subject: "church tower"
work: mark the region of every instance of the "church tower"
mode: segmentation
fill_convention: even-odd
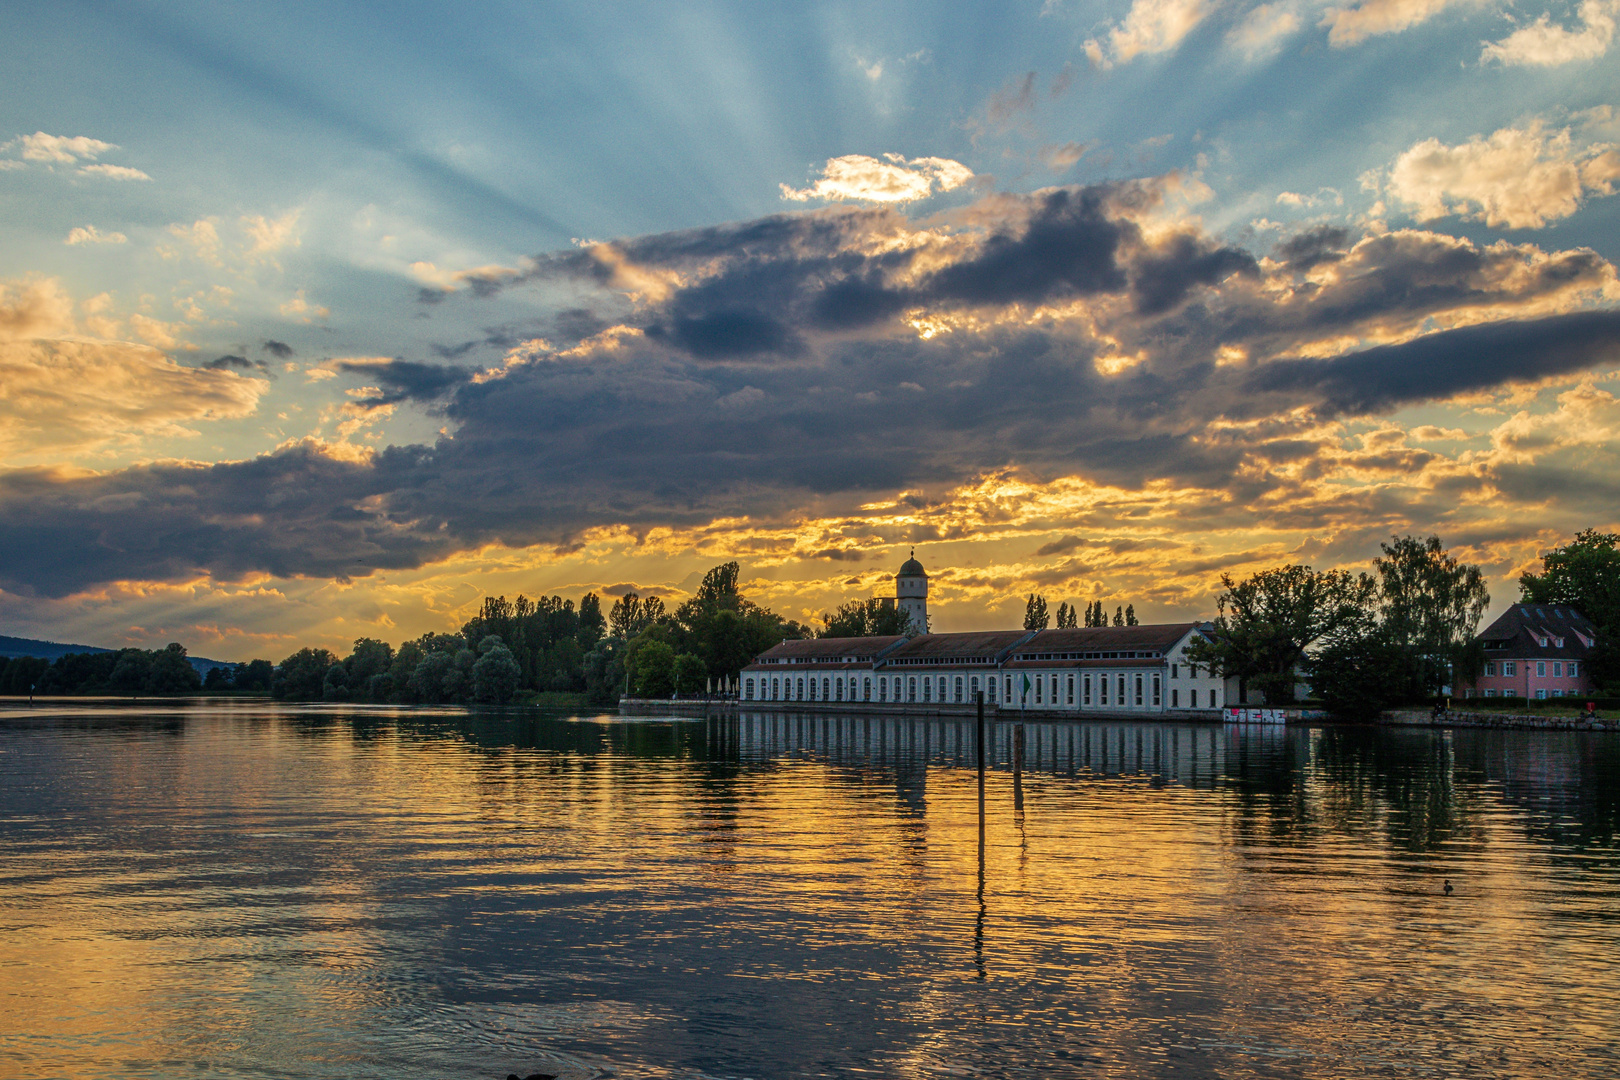
[[[904,563],[896,577],[896,602],[900,609],[910,615],[912,633],[929,633],[927,608],[928,578],[921,563],[915,559],[915,552],[913,548],[911,557]]]

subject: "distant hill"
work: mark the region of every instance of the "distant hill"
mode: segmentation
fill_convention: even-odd
[[[64,655],[75,653],[102,653],[116,651],[100,647],[53,642],[0,635],[0,657],[30,656],[48,660],[54,660]],[[198,673],[205,676],[212,667],[221,667],[232,670],[239,665],[234,662],[216,660],[188,655],[189,662]]]

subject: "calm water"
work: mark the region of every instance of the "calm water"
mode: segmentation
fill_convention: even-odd
[[[739,721],[688,722],[241,705],[17,709],[0,703],[0,1076],[489,1077],[545,1072],[572,1077],[1008,1076],[1449,1077],[1620,1075],[1619,737],[1581,734],[1029,724],[1016,772],[1012,725],[997,726],[981,861],[971,723],[746,715]]]

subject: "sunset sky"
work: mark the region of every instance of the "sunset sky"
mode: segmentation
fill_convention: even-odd
[[[688,593],[708,567],[736,558],[749,597],[803,621],[847,599],[884,594],[912,544],[932,575],[936,631],[1019,625],[1026,596],[1135,605],[1144,622],[1211,616],[1220,576],[1290,562],[1364,569],[1389,535],[1432,532],[1489,574],[1494,613],[1516,597],[1515,576],[1561,537],[1620,524],[1620,47],[1613,43],[1620,2],[1037,0],[1020,5],[402,5],[334,12],[328,5],[0,5],[8,56],[0,92],[0,633],[116,647],[182,641],[196,654],[236,660],[456,628],[484,594]]]

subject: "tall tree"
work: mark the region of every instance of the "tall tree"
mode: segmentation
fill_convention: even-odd
[[[1113,625],[1117,627],[1125,625],[1125,621],[1122,607],[1116,605],[1116,611],[1113,618]]]
[[[1049,627],[1050,619],[1045,598],[1039,594],[1032,594],[1027,598],[1024,625],[1025,630],[1043,630]]]
[[[1225,573],[1212,640],[1196,642],[1185,652],[1190,663],[1204,665],[1223,677],[1237,677],[1265,694],[1267,703],[1275,705],[1293,701],[1298,672],[1313,647],[1362,630],[1371,616],[1376,583],[1365,574],[1354,576],[1343,570],[1318,572],[1307,566],[1291,565],[1261,571],[1238,583]]]
[[[1461,563],[1446,550],[1437,535],[1422,540],[1409,535],[1380,545],[1384,555],[1374,560],[1377,572],[1382,634],[1411,657],[1417,678],[1426,694],[1435,694],[1458,677],[1473,677],[1484,660],[1474,639],[1481,618],[1490,601],[1480,567]]]
[[[1588,662],[1588,673],[1609,693],[1620,691],[1620,535],[1588,529],[1576,535],[1573,540],[1544,554],[1542,573],[1525,573],[1519,580],[1523,603],[1572,606],[1592,621],[1598,632],[1597,646]]]
[[[1130,626],[1140,625],[1134,610],[1134,605],[1127,605],[1125,611],[1125,625]]]

